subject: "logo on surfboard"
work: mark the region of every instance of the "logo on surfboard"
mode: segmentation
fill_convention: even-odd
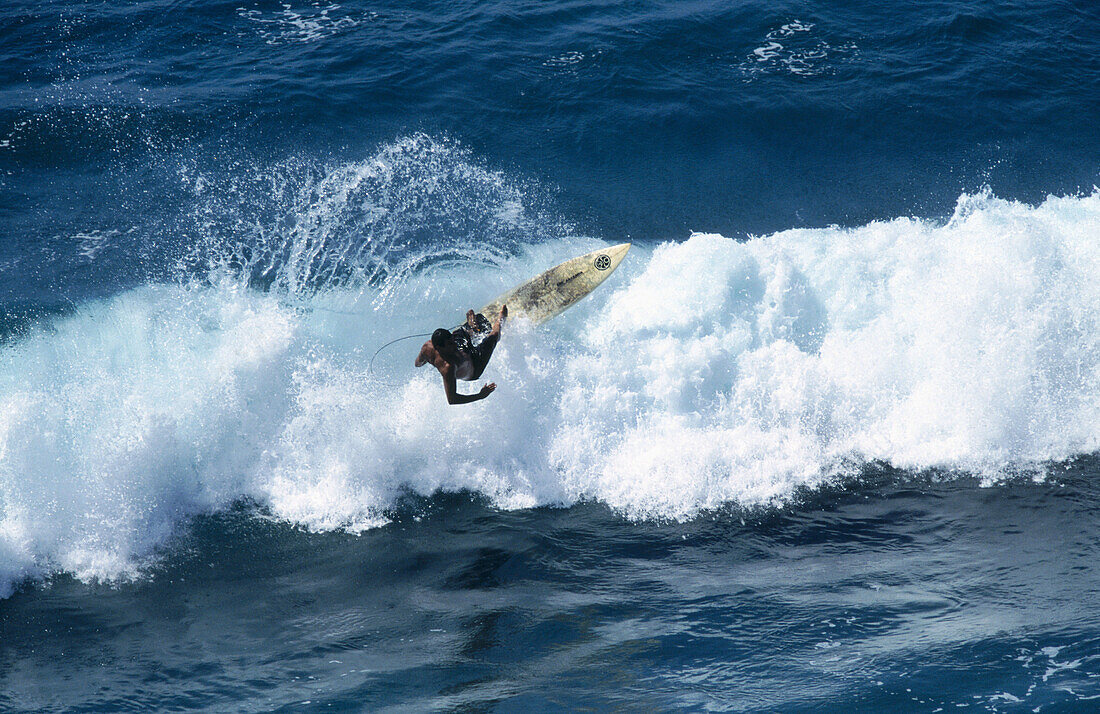
[[[609,257],[605,254],[600,254],[595,258],[594,265],[598,270],[603,271],[608,269],[611,265],[611,261]]]

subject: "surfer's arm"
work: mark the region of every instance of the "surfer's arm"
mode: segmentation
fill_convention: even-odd
[[[414,366],[418,368],[429,362],[428,351],[428,343],[424,344],[415,361]]]
[[[452,369],[448,369],[445,373],[442,373],[445,393],[448,403],[452,405],[469,403],[480,400],[485,398],[494,390],[496,385],[491,383],[484,386],[477,394],[465,395],[458,393],[457,388],[457,382]]]

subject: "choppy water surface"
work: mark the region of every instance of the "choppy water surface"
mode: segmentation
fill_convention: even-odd
[[[794,711],[1089,711],[1100,693],[1100,628],[1095,611],[1100,403],[1100,208],[1097,180],[1098,13],[1090,3],[823,7],[805,3],[452,3],[440,4],[21,2],[0,10],[0,708],[16,711],[562,709]],[[403,334],[427,332],[564,258],[626,239],[635,243],[626,263],[591,297],[542,329],[513,323],[485,375],[501,386],[486,402],[447,409],[436,376],[409,368],[415,341],[375,350]]]

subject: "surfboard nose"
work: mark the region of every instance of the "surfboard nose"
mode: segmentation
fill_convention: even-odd
[[[601,253],[605,255],[609,258],[610,262],[606,269],[613,271],[624,259],[632,244],[627,242],[612,246],[601,251]]]

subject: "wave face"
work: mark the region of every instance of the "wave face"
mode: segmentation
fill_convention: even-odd
[[[486,376],[500,386],[488,401],[448,408],[435,373],[410,368],[418,341],[403,341],[370,358],[389,339],[459,321],[460,313],[559,261],[602,244],[592,238],[538,235],[568,233],[524,204],[524,191],[422,136],[390,147],[366,162],[332,167],[286,191],[271,223],[249,218],[245,238],[201,241],[209,268],[169,284],[149,284],[79,306],[0,348],[0,594],[8,596],[19,581],[65,571],[85,580],[138,576],[189,517],[245,500],[305,528],[362,530],[380,525],[404,494],[469,489],[508,509],[600,500],[631,518],[687,519],[713,507],[776,504],[877,461],[906,470],[961,470],[994,480],[1022,472],[1041,479],[1054,464],[1097,450],[1100,429],[1100,254],[1100,195],[1054,198],[1034,207],[985,195],[964,195],[947,222],[901,218],[850,229],[791,230],[744,240],[697,233],[682,242],[635,246],[618,273],[590,297],[542,329],[511,323]],[[456,241],[415,243],[389,216],[416,206],[445,205],[432,196],[451,197],[456,215],[481,217],[471,232],[491,237],[475,249]],[[428,167],[416,193],[385,193],[387,177],[441,160],[444,171]],[[390,197],[364,210],[361,192]]]
[[[905,470],[960,469],[994,478],[1023,470],[1039,476],[1047,464],[1096,450],[1100,420],[1099,291],[1095,277],[1100,257],[1092,237],[1100,221],[1100,199],[1088,198],[1050,199],[1036,209],[986,196],[963,196],[947,224],[905,218],[858,228],[788,231],[742,243],[714,235],[693,235],[686,243],[657,246],[641,273],[609,297],[607,308],[585,329],[586,352],[569,366],[564,412],[599,416],[565,420],[554,438],[561,444],[599,433],[602,454],[558,448],[564,471],[581,473],[592,494],[632,513],[681,517],[728,502],[751,504],[787,498],[797,486],[813,486],[851,466],[880,461]]]

